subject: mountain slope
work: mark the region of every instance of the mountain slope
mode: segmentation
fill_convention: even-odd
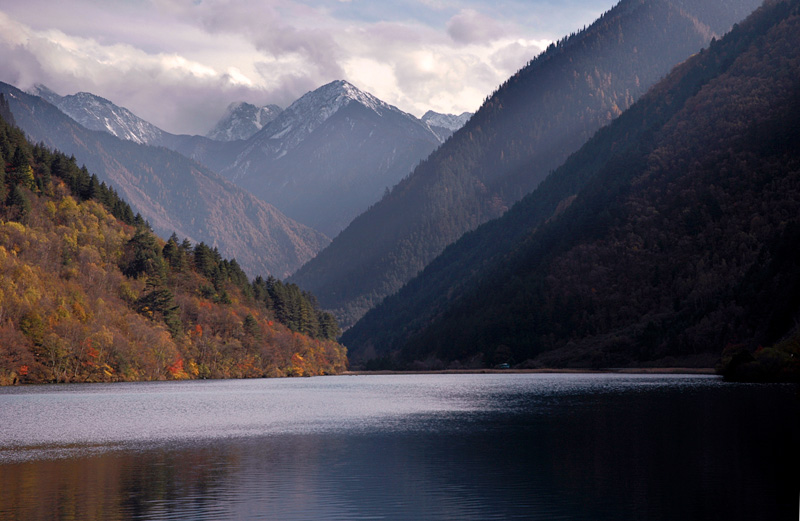
[[[178,135],[167,132],[140,118],[125,108],[121,107],[106,99],[90,93],[83,92],[63,97],[42,84],[32,87],[30,94],[40,97],[58,108],[64,113],[87,129],[105,132],[121,139],[140,144],[165,147],[207,166],[217,172],[234,162],[243,145],[239,142],[232,143],[201,136],[189,135]],[[234,125],[245,125],[244,121],[248,116],[249,110],[245,107],[240,107],[241,111],[234,110],[239,117],[227,123]],[[267,120],[270,116],[253,113],[252,117],[257,119],[262,117]],[[226,130],[233,133],[244,131],[230,128]]]
[[[273,105],[261,108],[245,103],[234,103],[213,132],[217,139],[200,136],[176,135],[163,131],[107,100],[87,93],[62,97],[41,85],[33,89],[85,127],[105,132],[134,142],[169,148],[220,173],[291,217],[330,236],[337,234],[357,215],[379,199],[386,189],[394,185],[459,125],[459,117],[439,119],[446,127],[431,126],[395,108],[343,81],[335,81],[305,95],[284,111]]]
[[[335,81],[301,97],[249,140],[234,164],[221,170],[222,174],[295,219],[333,236],[346,226],[354,217],[380,198],[384,191],[395,184],[441,142],[426,124],[344,81]]]
[[[726,347],[738,353],[783,341],[782,348],[759,351],[763,363],[788,368],[793,348],[800,357],[800,256],[800,27],[800,1],[774,2],[756,12],[723,39],[681,65],[610,126],[602,130],[534,191],[504,216],[485,225],[456,243],[399,293],[388,299],[343,336],[343,341],[364,358],[385,357],[403,365],[418,360],[488,364],[528,361],[527,365],[617,367],[642,364],[713,363]]]
[[[698,50],[711,39],[713,32],[686,9],[665,0],[624,0],[584,31],[558,42],[507,81],[464,126],[371,209],[360,216],[322,252],[293,276],[291,280],[315,293],[324,307],[333,311],[345,326],[350,325],[376,303],[402,286],[454,240],[481,223],[501,215],[512,204],[527,193],[601,127],[609,122],[676,64]],[[730,2],[708,0],[694,3],[719,19],[729,20],[736,6],[757,6],[757,0]]]
[[[81,382],[248,377],[336,373],[346,368],[345,349],[330,340],[337,332],[328,316],[313,307],[313,298],[275,280],[249,282],[236,261],[227,261],[206,245],[158,241],[144,225],[132,226],[133,213],[126,203],[65,155],[27,142],[22,132],[0,119],[0,308],[4,317],[0,326],[0,385],[20,383]]]
[[[43,85],[37,85],[30,91],[34,95],[39,96],[57,107],[66,114],[83,126],[91,130],[104,131],[121,139],[127,140],[140,144],[156,144],[160,143],[165,133],[157,127],[137,116],[124,107],[120,107],[106,99],[87,92],[80,92],[73,95],[61,96]]]
[[[165,237],[174,232],[195,242],[202,241],[218,247],[223,255],[236,258],[250,275],[269,274],[284,277],[314,255],[328,240],[321,234],[289,219],[271,206],[253,197],[206,168],[164,148],[146,146],[119,139],[107,133],[88,130],[40,98],[28,95],[6,84],[0,84],[0,92],[5,93],[17,122],[30,138],[72,155],[112,186],[139,212],[149,221],[157,233]]]
[[[225,114],[215,126],[206,136],[211,139],[221,141],[245,140],[251,137],[279,115],[282,109],[276,105],[269,105],[262,107],[243,102],[236,102],[229,105]]]

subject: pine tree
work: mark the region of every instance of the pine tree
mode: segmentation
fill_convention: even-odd
[[[18,185],[14,185],[8,197],[7,205],[13,209],[17,214],[12,216],[19,220],[23,219],[31,210],[31,203],[25,191]]]

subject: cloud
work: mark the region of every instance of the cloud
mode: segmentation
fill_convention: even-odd
[[[333,80],[345,79],[406,111],[419,115],[430,109],[443,112],[475,111],[486,96],[555,38],[570,31],[549,36],[522,26],[528,3],[437,0],[401,0],[392,4],[327,0],[130,0],[120,1],[74,0],[68,3],[49,0],[28,0],[0,6],[0,80],[25,88],[41,82],[63,95],[86,90],[107,98],[170,132],[203,134],[214,125],[231,101],[245,101],[259,105],[274,103],[285,107],[308,91]],[[609,3],[614,0],[577,0]]]
[[[454,16],[448,21],[446,26],[448,35],[457,43],[464,43],[468,44],[482,42],[490,42],[503,37],[508,31],[499,23],[492,18],[482,14],[472,9],[464,9]]]
[[[528,40],[520,39],[507,42],[503,42],[490,56],[489,61],[497,70],[516,71],[547,47],[551,42],[545,39],[539,40]]]
[[[63,95],[81,91],[89,91],[109,99],[132,110],[138,115],[169,131],[193,133],[204,133],[211,127],[230,101],[242,98],[265,104],[270,96],[257,67],[228,65],[217,66],[170,52],[149,53],[130,45],[117,43],[105,45],[94,39],[71,36],[56,30],[36,31],[0,13],[0,50],[4,57],[0,65],[0,79],[25,89],[42,82]]]

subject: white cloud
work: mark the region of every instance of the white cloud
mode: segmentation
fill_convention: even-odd
[[[447,32],[454,41],[460,43],[468,43],[489,42],[504,37],[508,32],[508,28],[503,27],[503,25],[492,18],[472,9],[464,9],[450,19],[447,23]]]
[[[309,90],[336,79],[345,79],[402,109],[420,115],[429,109],[446,112],[474,111],[488,94],[554,39],[578,27],[551,35],[520,27],[518,12],[502,18],[496,5],[472,0],[460,7],[450,0],[403,0],[401,7],[362,2],[314,0],[111,0],[79,0],[57,3],[47,0],[34,0],[6,5],[0,0],[0,79],[24,88],[42,82],[63,95],[86,90],[107,98],[170,132],[205,133],[233,100],[261,104],[274,103],[285,106]],[[525,4],[515,3],[507,9],[519,10]],[[579,0],[606,3],[610,0]]]

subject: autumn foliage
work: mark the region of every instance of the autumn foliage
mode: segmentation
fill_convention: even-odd
[[[269,278],[272,287],[297,293],[295,312],[275,309],[264,280],[251,284],[234,260],[221,259],[215,250],[203,245],[160,240],[115,192],[75,165],[74,160],[27,142],[20,131],[0,119],[0,385],[22,382],[97,382],[199,378],[233,378],[333,374],[346,368],[346,349],[333,340],[339,328],[297,288]],[[290,325],[281,322],[280,312],[294,320]]]

